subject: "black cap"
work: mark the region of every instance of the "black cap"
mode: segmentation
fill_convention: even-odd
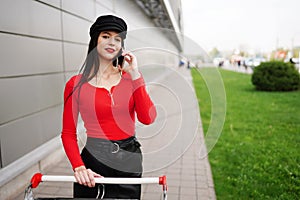
[[[124,40],[126,37],[127,29],[127,25],[125,21],[122,19],[113,15],[106,15],[98,17],[94,24],[90,27],[90,37],[97,33],[98,34],[103,31],[115,31],[121,34],[120,35]]]

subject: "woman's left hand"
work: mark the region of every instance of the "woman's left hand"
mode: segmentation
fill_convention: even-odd
[[[132,78],[132,80],[136,80],[137,79],[141,76],[138,70],[137,60],[135,56],[135,55],[130,52],[126,51],[125,50],[122,54],[122,56],[124,56],[125,61],[129,64],[122,67],[120,66],[117,67],[121,70],[126,72],[130,74]]]

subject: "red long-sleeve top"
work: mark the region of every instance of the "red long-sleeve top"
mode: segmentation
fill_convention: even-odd
[[[74,169],[84,164],[81,158],[79,148],[77,142],[77,134],[76,129],[79,114],[80,114],[85,126],[87,136],[89,137],[106,139],[111,140],[121,140],[133,136],[135,133],[135,115],[142,124],[150,124],[156,119],[156,109],[146,90],[143,77],[136,80],[132,80],[129,74],[124,73],[120,81],[117,85],[112,87],[110,91],[104,88],[95,87],[88,83],[84,83],[80,89],[73,90],[78,83],[82,75],[73,76],[66,84],[64,94],[63,126],[61,135],[64,148],[73,168]]]

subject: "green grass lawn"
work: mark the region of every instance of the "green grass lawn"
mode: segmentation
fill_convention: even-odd
[[[227,103],[226,118],[222,133],[217,143],[213,149],[209,154],[209,160],[211,165],[217,198],[224,199],[299,199],[300,195],[300,91],[290,92],[266,92],[256,91],[251,83],[251,75],[233,72],[220,69],[220,73],[224,82]],[[210,124],[210,106],[211,102],[209,93],[202,77],[196,69],[192,69],[192,73],[193,79],[199,103],[204,132],[206,132]],[[211,68],[203,68],[199,70],[214,70]]]

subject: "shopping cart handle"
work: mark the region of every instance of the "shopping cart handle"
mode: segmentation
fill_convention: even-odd
[[[161,176],[161,177],[141,178],[95,178],[95,182],[97,183],[112,184],[158,184],[163,186],[166,187],[167,183],[166,176]],[[40,173],[35,173],[37,174],[34,174],[31,180],[31,188],[36,188],[39,184],[41,182],[46,181],[71,182],[76,182],[76,180],[74,176],[56,176],[44,175]]]

